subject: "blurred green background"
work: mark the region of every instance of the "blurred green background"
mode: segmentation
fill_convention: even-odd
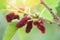
[[[18,29],[16,27],[16,23],[19,21],[10,22],[12,23],[7,23],[6,18],[5,20],[5,15],[10,11],[7,10],[0,10],[0,40],[60,40],[60,27],[54,24],[50,24],[46,22],[45,24],[46,32],[47,33],[43,34],[36,28],[37,27],[33,25],[33,27],[30,33],[26,34],[28,33],[25,33],[25,27],[27,26],[22,27],[24,28]],[[53,10],[60,18],[60,0],[45,0],[45,1]],[[52,21],[54,21],[53,17],[51,15],[47,9],[42,5],[41,5],[38,11],[40,11],[44,13],[42,16],[43,17],[48,19]],[[6,0],[0,0],[0,9],[5,9],[6,7],[6,3],[7,5]],[[44,11],[43,12],[43,10],[44,10]],[[40,15],[40,14],[39,13],[39,15]]]

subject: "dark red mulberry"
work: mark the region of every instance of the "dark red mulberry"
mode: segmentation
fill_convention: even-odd
[[[34,21],[29,21],[27,22],[26,33],[29,33],[31,31],[32,27],[32,22]]]
[[[32,19],[30,17],[24,16],[18,23],[16,27],[19,28],[20,28],[26,24],[29,19]]]
[[[39,30],[43,33],[45,33],[45,28],[43,24],[44,23],[37,22],[39,21],[34,21],[34,25],[36,25]]]
[[[16,16],[14,12],[10,12],[10,13],[6,15],[6,18],[8,22],[10,22],[14,19],[19,19],[19,16],[17,14]]]
[[[14,12],[10,12],[10,13],[6,15],[6,18],[8,22],[11,22],[12,20],[13,15],[14,17]]]

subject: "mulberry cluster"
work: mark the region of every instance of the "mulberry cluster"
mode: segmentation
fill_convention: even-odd
[[[32,18],[30,16],[26,15],[24,15],[22,19],[20,19],[20,21],[17,24],[16,26],[17,28],[22,28],[24,25],[26,25],[26,30],[25,31],[26,31],[26,33],[29,33],[31,30],[34,24],[43,33],[45,33],[45,27],[44,27],[44,22],[42,20],[38,21],[38,19],[37,20],[32,20]],[[6,18],[8,22],[11,22],[13,19],[19,19],[19,16],[14,14],[13,12],[9,13],[8,15],[6,15]],[[27,25],[26,24],[27,24]]]
[[[41,20],[40,23],[37,19],[36,21],[30,19],[33,19],[30,17],[27,16],[29,15],[25,15],[18,23],[16,27],[19,28],[23,27],[26,23],[27,24],[26,27],[26,33],[29,33],[31,30],[34,23],[35,27],[36,25],[38,29],[43,33],[45,33],[45,29],[44,24]]]

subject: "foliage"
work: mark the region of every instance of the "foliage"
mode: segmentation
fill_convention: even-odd
[[[17,30],[16,25],[18,21],[14,21],[10,23],[7,22],[5,17],[6,15],[9,11],[7,10],[2,10],[2,9],[6,9],[7,2],[6,4],[6,1],[8,0],[0,0],[0,6],[1,4],[0,8],[1,10],[0,11],[0,40],[60,40],[60,27],[54,24],[49,24],[46,22],[45,24],[46,32],[47,33],[43,34],[33,25],[33,28],[31,32],[27,34],[25,31],[26,24],[23,28],[20,29],[18,29]],[[60,0],[45,0],[45,1],[53,10],[58,16],[60,16],[59,11],[60,13],[59,9],[60,11]],[[39,15],[40,15],[45,18],[50,19],[48,20],[54,21],[53,17],[51,15],[47,9],[42,5],[40,6],[38,12],[39,10]],[[40,12],[44,13],[41,15]]]

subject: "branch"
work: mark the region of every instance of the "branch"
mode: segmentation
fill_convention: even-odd
[[[44,22],[47,22],[51,24],[55,24],[59,26],[60,26],[60,23],[59,22],[51,21],[45,18],[41,17],[38,18]]]
[[[53,9],[49,7],[44,1],[45,0],[41,0],[41,4],[42,4],[47,8],[45,9],[49,9],[48,10],[54,18],[56,20],[59,22],[60,22],[60,20],[58,16],[51,10]]]

